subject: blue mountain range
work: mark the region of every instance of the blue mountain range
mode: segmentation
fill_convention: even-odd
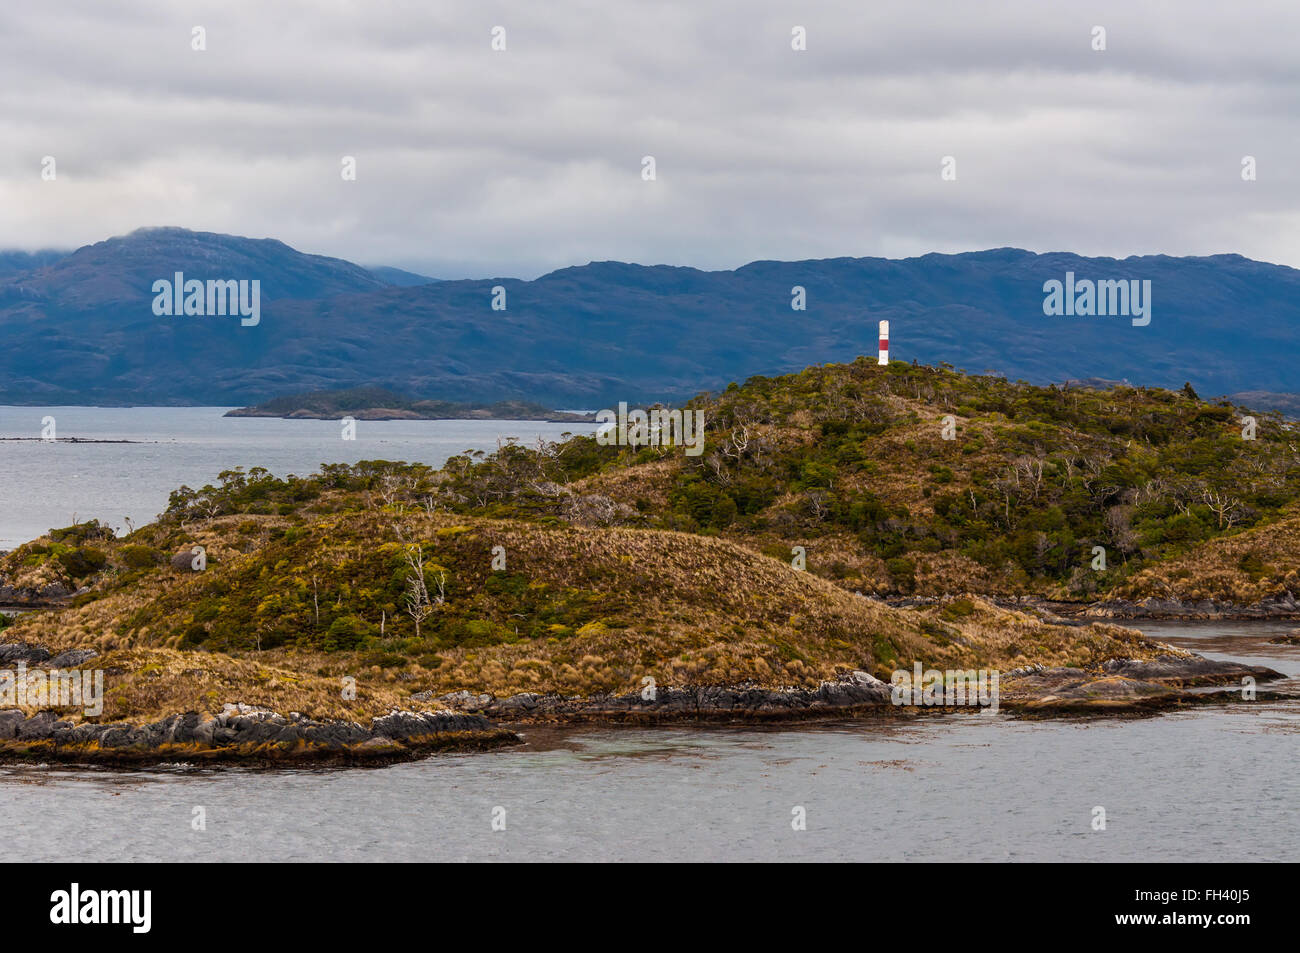
[[[304,254],[278,241],[153,227],[64,253],[0,252],[0,403],[249,404],[292,393],[377,385],[417,397],[476,402],[524,398],[554,407],[598,407],[622,400],[679,399],[758,374],[771,375],[876,352],[878,320],[891,323],[891,359],[937,363],[1039,383],[1091,377],[1176,388],[1189,381],[1201,394],[1300,393],[1300,270],[1234,256],[1094,258],[1007,248],[902,259],[848,258],[788,262],[759,260],[728,272],[605,261],[561,269],[530,281],[506,278],[437,281],[395,269],[368,269],[340,259]],[[187,280],[258,280],[261,288],[261,321],[253,328],[221,315],[156,316],[153,283],[179,273]],[[1150,282],[1150,322],[1138,327],[1127,315],[1044,314],[1046,282]]]

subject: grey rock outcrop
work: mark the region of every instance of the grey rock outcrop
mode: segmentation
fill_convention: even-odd
[[[746,685],[735,686],[663,687],[643,693],[597,694],[590,697],[572,697],[555,694],[522,693],[499,699],[489,694],[464,691],[439,696],[438,702],[447,707],[469,712],[478,712],[505,720],[568,715],[633,714],[675,716],[692,716],[796,713],[821,709],[845,709],[889,705],[891,700],[890,686],[862,670],[840,674],[835,680],[822,682],[816,689],[792,688],[772,689]]]
[[[394,711],[372,720],[369,728],[358,723],[334,719],[312,719],[294,712],[290,717],[244,704],[228,704],[216,716],[187,711],[145,725],[84,723],[75,725],[46,710],[27,717],[20,709],[0,710],[0,742],[53,742],[55,757],[60,749],[93,746],[105,751],[146,759],[153,752],[174,757],[188,754],[169,746],[192,746],[194,754],[230,752],[240,755],[255,753],[273,759],[279,754],[308,751],[312,756],[343,755],[364,747],[367,754],[409,755],[434,746],[453,736],[479,736],[490,741],[514,740],[513,734],[502,731],[481,715],[453,712]]]

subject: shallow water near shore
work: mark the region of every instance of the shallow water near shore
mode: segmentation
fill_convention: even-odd
[[[1159,861],[1288,860],[1300,849],[1300,820],[1293,805],[1300,792],[1300,701],[1215,706],[1142,719],[1026,721],[969,714],[935,715],[891,723],[855,722],[775,728],[527,728],[525,746],[483,753],[450,754],[383,768],[296,771],[196,770],[182,766],[126,772],[40,767],[0,767],[0,815],[13,860],[334,860],[349,861],[580,860]],[[1152,636],[1208,655],[1268,665],[1290,676],[1284,688],[1300,677],[1300,649],[1266,642],[1295,622],[1141,623]],[[1092,830],[1093,808],[1106,808],[1107,830]],[[807,830],[790,827],[796,806],[806,809]],[[206,831],[192,830],[195,807],[205,808]],[[505,830],[492,830],[496,808],[504,809]]]

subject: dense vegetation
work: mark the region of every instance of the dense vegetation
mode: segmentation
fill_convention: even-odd
[[[1202,402],[1189,387],[1180,392],[1124,387],[1103,390],[1043,388],[901,364],[882,369],[861,361],[852,366],[815,368],[776,380],[754,379],[705,405],[714,424],[711,452],[694,462],[686,460],[670,475],[665,491],[670,510],[657,518],[680,528],[792,539],[852,535],[851,546],[883,559],[895,592],[913,588],[916,559],[935,553],[958,553],[994,574],[995,588],[1042,591],[1046,584],[1080,596],[1104,590],[1140,569],[1209,539],[1275,519],[1300,495],[1300,460],[1294,431],[1275,415],[1259,416],[1247,440],[1240,413],[1228,404]],[[1096,569],[1097,546],[1105,549],[1106,569]]]
[[[221,486],[176,492],[164,519],[183,521],[234,513],[294,514],[303,508],[369,504],[415,506],[470,515],[648,527],[724,536],[789,561],[792,546],[804,546],[810,570],[855,588],[889,595],[968,586],[998,593],[1032,592],[1076,598],[1106,593],[1142,570],[1213,539],[1280,520],[1300,495],[1300,459],[1294,429],[1277,415],[1259,415],[1250,431],[1240,412],[1224,402],[1203,402],[1194,392],[1124,387],[1103,390],[1045,387],[902,363],[883,368],[861,360],[851,365],[830,365],[779,378],[757,378],[694,401],[709,421],[706,453],[695,458],[664,447],[603,447],[587,436],[538,449],[509,445],[496,454],[456,456],[441,470],[379,462],[327,467],[313,477],[278,479],[259,469],[223,473]]]

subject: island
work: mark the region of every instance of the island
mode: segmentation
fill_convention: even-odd
[[[257,405],[235,409],[225,413],[226,417],[269,417],[287,419],[339,419],[350,417],[360,420],[518,420],[563,423],[595,423],[594,413],[558,411],[525,400],[506,400],[489,403],[474,403],[427,399],[413,399],[376,386],[322,391],[278,397]]]
[[[122,536],[93,520],[57,529],[0,557],[0,602],[30,610],[0,625],[0,758],[117,765],[170,761],[264,764],[375,763],[516,742],[518,725],[602,721],[638,724],[954,716],[987,710],[939,692],[932,703],[898,702],[898,683],[937,673],[997,674],[1000,710],[1011,717],[1138,716],[1191,706],[1245,703],[1243,687],[1282,678],[1266,667],[1207,659],[1124,626],[1128,617],[1300,617],[1300,479],[1289,424],[1261,414],[1245,438],[1238,409],[1182,391],[1131,386],[1050,388],[920,365],[877,366],[873,358],[747,381],[689,402],[707,421],[704,453],[687,456],[680,447],[602,445],[593,434],[449,459],[442,467],[376,460],[327,465],[309,476],[276,476],[259,467],[223,471],[218,485],[177,488],[157,521]],[[102,676],[102,709],[50,704],[49,693]]]

